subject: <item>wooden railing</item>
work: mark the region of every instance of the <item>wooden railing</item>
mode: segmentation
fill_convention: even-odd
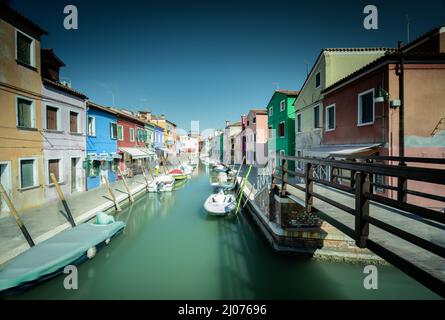
[[[445,196],[440,194],[433,194],[421,191],[407,189],[408,181],[415,181],[435,184],[441,186],[445,186],[445,169],[440,169],[406,165],[411,163],[433,165],[445,165],[445,159],[419,158],[407,158],[370,156],[368,157],[356,157],[347,160],[321,159],[302,157],[280,157],[281,164],[272,178],[272,189],[275,190],[276,183],[280,181],[279,196],[284,197],[288,195],[287,186],[291,186],[304,193],[304,201],[305,209],[309,213],[314,210],[314,197],[353,216],[355,223],[353,229],[324,215],[322,217],[355,240],[358,247],[363,248],[368,248],[388,261],[394,264],[440,295],[445,296],[445,283],[432,276],[424,270],[390,251],[369,237],[369,226],[372,225],[434,254],[445,259],[445,248],[437,244],[406,231],[397,226],[370,216],[370,202],[379,204],[411,214],[406,218],[424,222],[436,222],[440,224],[445,224],[445,213],[430,208],[407,202],[407,195],[438,201],[445,207]],[[347,193],[355,198],[355,209],[314,191],[314,183]],[[377,176],[392,177],[398,180],[397,186],[375,182],[373,177]],[[373,187],[396,191],[397,195],[396,199],[373,192]],[[330,174],[324,177],[314,175],[315,166],[324,166]],[[288,170],[288,164],[291,161],[298,164],[295,171]],[[302,183],[296,183],[291,181],[290,177],[297,177]],[[394,162],[398,165],[387,164],[381,162]],[[349,184],[343,184],[344,180],[348,180]]]

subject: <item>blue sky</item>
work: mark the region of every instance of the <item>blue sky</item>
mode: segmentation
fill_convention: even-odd
[[[112,106],[114,94],[115,106],[135,110],[150,110],[156,114],[163,113],[180,127],[190,129],[190,120],[200,120],[200,129],[224,127],[224,120],[235,120],[252,108],[265,107],[276,88],[299,90],[306,77],[306,61],[311,68],[321,49],[327,47],[341,47],[396,46],[397,40],[407,41],[406,15],[409,14],[411,40],[438,25],[445,24],[445,0],[405,1],[360,1],[231,1],[162,1],[36,0],[11,0],[11,5],[45,28],[51,35],[43,37],[43,47],[52,48],[67,66],[62,69],[61,77],[71,81],[74,88],[88,95],[93,102]],[[379,30],[368,31],[363,28],[363,8],[368,4],[375,4],[379,10]],[[79,11],[79,30],[65,30],[63,26],[63,8],[70,3],[76,5]]]

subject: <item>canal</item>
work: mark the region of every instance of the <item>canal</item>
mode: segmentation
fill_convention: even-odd
[[[438,297],[397,269],[389,266],[378,266],[378,290],[365,290],[363,286],[363,265],[321,261],[289,255],[276,254],[263,238],[251,219],[242,214],[236,219],[209,218],[203,208],[203,203],[212,190],[208,175],[202,170],[182,187],[170,194],[144,194],[132,205],[126,207],[117,218],[127,223],[124,233],[99,252],[94,259],[84,262],[78,269],[78,290],[65,290],[63,286],[64,274],[37,286],[14,298],[23,299],[434,299]]]

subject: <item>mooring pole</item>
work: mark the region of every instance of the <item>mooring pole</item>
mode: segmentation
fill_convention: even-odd
[[[122,178],[125,187],[129,196],[129,198],[130,202],[134,202],[134,199],[127,183],[126,179],[123,174],[120,168],[118,168],[119,173]]]
[[[14,206],[6,191],[1,183],[0,184],[0,192],[9,208],[10,214],[15,218],[16,222],[24,236],[28,243],[30,247],[33,247],[35,244],[27,230],[23,223]]]
[[[243,180],[243,185],[242,183],[241,191],[239,196],[239,200],[238,201],[236,210],[235,214],[236,216],[239,210],[243,194],[244,189],[247,182],[248,177],[252,168],[252,165],[250,165],[247,173]]]
[[[120,212],[121,210],[121,208],[116,198],[112,189],[109,184],[107,177],[103,176],[102,178],[110,194],[115,206],[116,210],[116,211]]]
[[[68,220],[72,226],[73,227],[77,226],[76,225],[71,212],[66,201],[63,193],[54,174],[52,173],[51,172],[50,177],[55,187],[59,197],[63,205],[67,215],[68,219]]]

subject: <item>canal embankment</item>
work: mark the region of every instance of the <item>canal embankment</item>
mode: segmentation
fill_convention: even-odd
[[[21,212],[20,216],[29,233],[36,244],[48,239],[65,230],[71,228],[71,225],[67,219],[65,209],[60,201],[55,201]],[[115,210],[115,205],[109,192],[105,186],[88,191],[79,192],[66,197],[66,201],[76,224],[80,224],[92,219],[98,211],[108,211]],[[9,216],[0,218],[0,266],[30,248],[28,244],[16,223],[14,218]],[[146,181],[143,175],[136,175],[131,178],[127,178],[127,184],[131,194],[135,197],[143,194],[146,190]],[[126,187],[122,179],[110,184],[111,188],[119,205],[123,205],[130,201]],[[148,181],[152,180],[149,176]]]
[[[357,247],[354,240],[337,229],[325,221],[321,221],[320,226],[283,228],[275,219],[271,219],[268,212],[269,204],[269,191],[267,187],[260,190],[256,190],[255,185],[256,178],[255,173],[249,178],[243,191],[243,205],[245,202],[245,208],[244,212],[250,216],[269,244],[276,252],[285,253],[291,253],[303,255],[307,255],[319,260],[338,261],[353,263],[374,264],[387,264],[387,262],[367,249],[362,249]],[[291,195],[288,200],[304,207],[304,200],[295,195]],[[242,178],[238,176],[238,192],[241,185]]]

